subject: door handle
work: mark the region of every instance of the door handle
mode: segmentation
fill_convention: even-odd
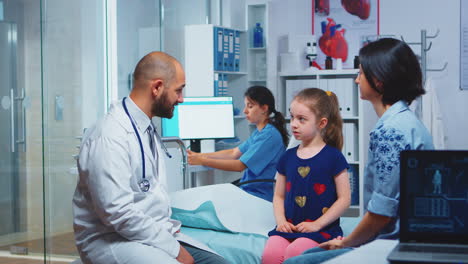
[[[22,144],[23,146],[23,152],[26,152],[26,113],[24,105],[25,94],[25,90],[23,89],[22,89],[20,97],[16,97],[15,100],[20,101],[21,101],[22,111],[22,115],[21,113],[22,119],[22,126],[21,135],[22,139],[15,140],[17,144]]]
[[[10,89],[10,110],[11,108],[10,114],[11,132],[10,142],[11,146],[11,152],[14,153],[15,151],[15,144],[16,146],[15,137],[15,119],[14,115],[15,115],[14,105],[15,101],[14,94],[14,90],[12,89]]]

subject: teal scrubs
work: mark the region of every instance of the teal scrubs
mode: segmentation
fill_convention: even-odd
[[[255,130],[252,134],[249,139],[244,142],[238,147],[242,155],[239,160],[247,166],[240,182],[242,182],[259,179],[274,179],[275,177],[277,163],[284,152],[285,148],[280,132],[271,124],[267,124],[261,131]],[[274,187],[273,183],[261,182],[241,185],[241,188],[251,194],[269,201],[272,201],[273,197]]]

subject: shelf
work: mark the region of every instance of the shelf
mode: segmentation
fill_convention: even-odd
[[[236,115],[235,114],[234,119],[245,119],[246,118],[245,115]]]
[[[351,165],[360,165],[360,162],[358,161],[348,161],[348,164]]]
[[[249,80],[249,82],[267,82],[267,80],[265,79],[261,80]]]
[[[247,75],[247,72],[243,72],[229,71],[215,71],[213,72],[218,73],[230,75]]]
[[[342,116],[342,120],[345,121],[358,121],[359,119],[359,117],[357,116]]]
[[[252,47],[247,49],[250,51],[266,51],[266,47],[262,47],[254,48]]]
[[[312,68],[307,70],[290,72],[281,72],[280,71],[279,76],[285,77],[304,76],[314,76],[321,75],[319,76],[334,75],[355,75],[360,71],[357,69],[353,69],[333,70],[320,70]]]

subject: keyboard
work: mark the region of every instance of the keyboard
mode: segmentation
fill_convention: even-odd
[[[405,252],[427,252],[438,253],[459,254],[468,254],[468,247],[455,247],[452,245],[443,246],[427,245],[400,245],[399,250]]]

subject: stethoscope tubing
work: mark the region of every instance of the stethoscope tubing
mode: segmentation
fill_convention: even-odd
[[[137,136],[141,152],[142,162],[142,178],[144,181],[146,177],[145,168],[145,161],[143,145],[141,139],[140,135],[132,118],[129,112],[125,102],[126,97],[124,97],[122,101],[123,106],[124,110],[131,122],[133,128]]]

